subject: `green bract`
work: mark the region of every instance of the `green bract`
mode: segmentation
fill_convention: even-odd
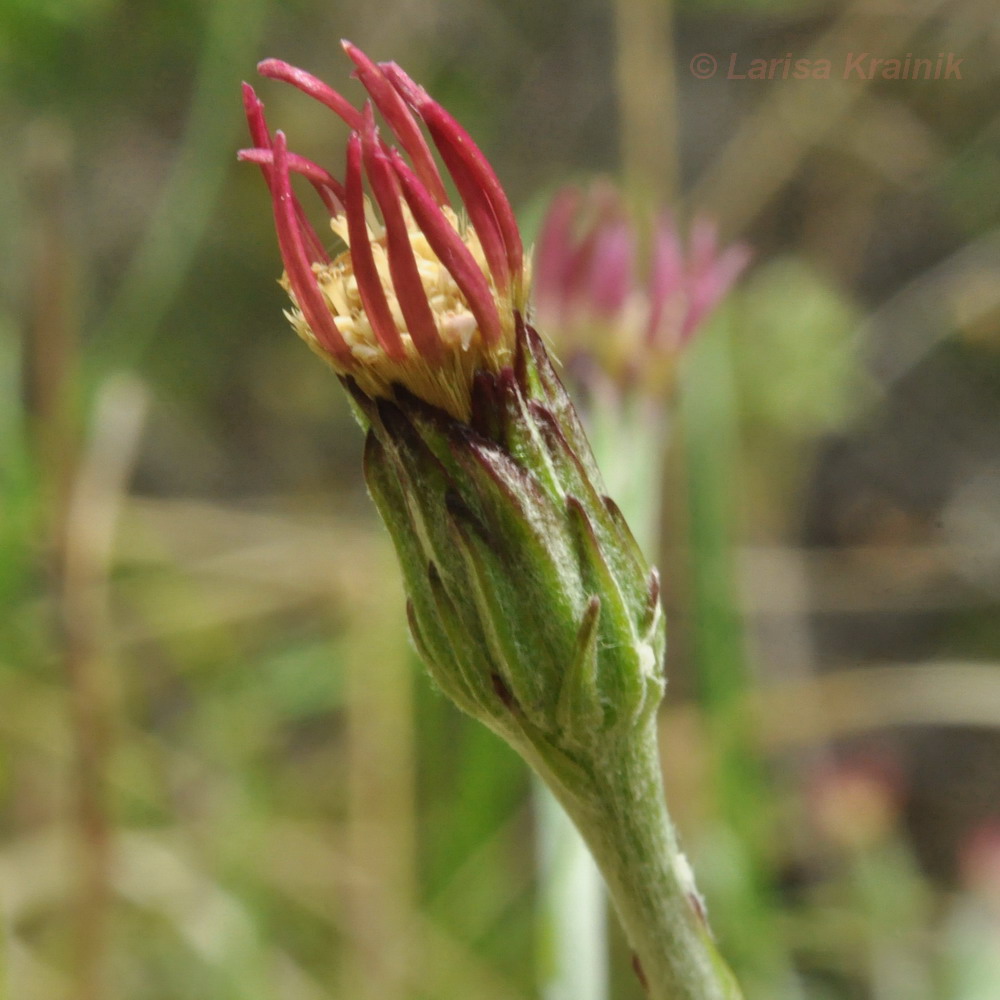
[[[648,568],[617,506],[605,495],[583,430],[536,332],[519,323],[514,367],[475,377],[471,423],[461,422],[400,390],[393,400],[369,398],[356,390],[353,394],[368,426],[364,465],[369,489],[392,536],[405,575],[412,637],[438,684],[461,707],[518,746],[526,742],[549,758],[553,752],[575,760],[596,744],[644,727],[662,698],[664,631],[657,572]]]

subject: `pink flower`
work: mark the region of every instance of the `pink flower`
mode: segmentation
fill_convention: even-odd
[[[967,889],[1000,904],[1000,817],[993,817],[977,825],[967,836],[959,851],[959,871],[963,885]]]
[[[807,797],[812,820],[817,829],[835,845],[848,849],[864,849],[885,841],[896,829],[906,795],[905,777],[898,761],[886,753],[871,752],[830,763],[813,774]]]
[[[259,164],[271,193],[277,234],[285,269],[283,283],[293,302],[289,317],[295,330],[340,374],[351,377],[368,396],[388,395],[395,382],[458,417],[467,417],[473,373],[478,369],[499,371],[512,357],[517,314],[523,313],[528,278],[521,240],[513,212],[493,168],[461,125],[393,63],[376,64],[346,40],[343,46],[370,98],[361,110],[314,76],[273,58],[258,64],[261,75],[290,83],[333,111],[349,126],[343,182],[318,165],[289,151],[283,132],[271,134],[255,91],[244,83],[244,101],[253,147],[239,152],[239,158]],[[308,180],[326,206],[332,230],[347,247],[332,258],[291,189],[293,172]],[[459,193],[464,218],[453,210],[421,122]],[[375,108],[400,149],[385,141],[375,120]]]
[[[721,250],[714,225],[704,220],[694,222],[686,249],[669,214],[659,215],[648,243],[609,183],[600,183],[585,192],[572,186],[557,193],[543,222],[536,253],[534,292],[538,325],[550,335],[558,353],[569,361],[580,354],[591,359],[613,377],[656,385],[658,373],[669,371],[678,353],[729,290],[750,259],[749,248],[739,244]]]

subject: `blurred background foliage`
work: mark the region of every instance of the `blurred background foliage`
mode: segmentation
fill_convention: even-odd
[[[234,161],[244,138],[238,84],[264,55],[286,58],[354,94],[338,38],[400,62],[462,120],[493,160],[530,233],[555,186],[602,171],[623,178],[637,203],[672,202],[682,219],[703,213],[755,247],[755,264],[685,362],[665,491],[663,566],[671,636],[662,733],[668,792],[720,938],[753,998],[994,1000],[1000,993],[1000,132],[997,104],[1000,29],[990,0],[837,3],[620,0],[616,3],[398,0],[376,5],[250,0],[1,0],[0,5],[0,269],[0,961],[2,1000],[170,1000],[184,998],[515,1000],[537,995],[533,948],[534,863],[528,782],[518,759],[432,692],[406,642],[400,582],[360,478],[360,440],[336,383],[285,328],[268,199],[257,172]],[[727,61],[847,55],[962,57],[961,80],[734,80]],[[299,151],[340,171],[344,129],[292,89],[266,84],[259,92]],[[638,997],[621,940],[615,940],[615,997]],[[699,52],[719,58],[716,76],[697,80],[688,67]]]

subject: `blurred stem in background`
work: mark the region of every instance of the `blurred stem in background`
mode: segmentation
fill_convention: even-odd
[[[668,0],[615,0],[614,9],[620,150],[626,189],[640,211],[651,215],[656,205],[672,204],[677,186],[676,86],[673,57],[672,3]],[[540,857],[541,945],[543,986],[546,1000],[602,1000],[608,993],[607,899],[601,877],[582,838],[543,782],[534,780]],[[640,397],[625,399],[609,386],[596,387],[584,412],[587,430],[607,488],[618,504],[646,556],[656,563],[666,408],[661,401]]]
[[[353,591],[349,620],[364,624],[353,635],[343,663],[346,682],[346,724],[348,791],[348,854],[353,872],[346,900],[345,926],[351,929],[353,968],[348,970],[344,995],[361,1000],[406,1000],[412,965],[405,914],[415,905],[415,828],[413,662],[398,610],[405,602],[386,546],[382,547],[376,576]]]
[[[639,207],[648,210],[675,203],[679,186],[679,159],[672,0],[615,0],[614,9],[617,51],[616,70],[621,162],[625,189]]]
[[[204,7],[205,39],[195,77],[192,99],[180,147],[140,243],[128,265],[89,358],[96,371],[106,370],[108,366],[127,367],[137,361],[158,333],[192,265],[201,242],[214,217],[213,209],[232,164],[232,153],[241,124],[232,111],[233,80],[242,77],[254,62],[269,5],[268,0],[220,0]]]
[[[144,387],[130,377],[110,377],[97,392],[90,431],[74,475],[62,523],[55,526],[54,557],[61,638],[69,693],[76,768],[74,777],[79,861],[79,897],[76,905],[77,949],[76,995],[82,1000],[102,1000],[118,995],[109,966],[111,949],[110,928],[114,889],[114,820],[111,814],[109,791],[118,705],[118,687],[109,647],[109,587],[113,545],[119,513],[127,492],[148,401]]]
[[[132,380],[107,373],[129,367],[157,332],[194,258],[227,169],[235,121],[227,99],[237,70],[253,58],[267,1],[212,4],[185,140],[150,227],[126,272],[104,324],[100,348],[84,358],[79,347],[81,253],[71,234],[71,148],[67,131],[57,124],[38,122],[29,137],[25,163],[31,242],[24,355],[24,382],[37,493],[56,623],[54,630],[65,675],[75,770],[70,776],[76,889],[69,910],[73,958],[70,995],[78,1000],[109,1000],[118,993],[111,970],[115,864],[109,781],[114,752],[113,734],[118,710],[117,684],[108,646],[108,590],[117,517],[128,486],[147,405],[144,387]]]
[[[76,881],[72,912],[74,996],[82,1000],[104,1000],[115,995],[109,968],[111,911],[113,904],[113,824],[108,796],[117,696],[108,650],[108,585],[117,515],[126,491],[145,414],[145,392],[135,381],[109,377],[98,386],[88,426],[82,436],[76,410],[79,396],[76,277],[68,216],[71,148],[63,130],[43,125],[36,128],[28,148],[29,202],[35,215],[24,373],[26,394],[33,424],[34,450],[56,623],[54,629],[65,674],[75,767],[71,774]]]
[[[795,996],[789,962],[775,923],[777,910],[769,888],[773,875],[769,859],[774,820],[770,794],[748,708],[751,682],[740,615],[734,547],[740,491],[737,406],[729,347],[729,329],[723,318],[701,336],[688,355],[681,381],[679,444],[687,480],[688,561],[695,675],[707,730],[714,787],[708,798],[715,810],[716,828],[700,869],[721,905],[722,935],[752,994],[752,975],[767,995]]]
[[[27,147],[28,201],[34,218],[23,372],[49,576],[55,607],[55,628],[68,694],[68,716],[75,749],[73,770],[68,779],[72,792],[76,876],[70,917],[75,993],[78,1000],[98,1000],[106,996],[109,911],[111,903],[111,844],[113,824],[107,814],[106,783],[111,718],[104,665],[92,630],[103,609],[94,600],[99,574],[82,541],[77,488],[79,434],[75,411],[79,356],[75,255],[71,247],[68,216],[71,150],[68,134],[56,124],[37,123]]]

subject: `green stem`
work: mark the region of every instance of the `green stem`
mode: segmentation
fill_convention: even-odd
[[[620,744],[605,746],[601,757],[583,767],[588,779],[582,783],[577,768],[569,778],[563,762],[553,759],[550,751],[537,743],[527,755],[554,791],[581,832],[600,869],[636,959],[637,972],[644,981],[650,1000],[739,1000],[739,989],[717,952],[701,914],[700,905],[686,861],[681,854],[665,807],[653,716],[647,723],[645,731]]]
[[[704,920],[690,868],[680,849],[665,803],[654,714],[644,735],[613,751],[593,769],[594,781],[591,800],[566,801],[567,808],[582,832],[602,872],[652,1000],[733,1000],[740,997],[739,987],[716,950]],[[655,561],[660,531],[662,477],[669,431],[669,409],[664,400],[641,393],[623,393],[611,384],[592,383],[583,416],[608,492],[617,500],[646,556]]]
[[[537,836],[540,843],[541,975],[544,1000],[603,1000],[608,996],[606,898],[602,877],[584,840],[545,784],[539,780],[535,790]],[[617,387],[607,384],[590,386],[587,407],[581,412],[607,490],[622,510],[642,550],[650,558],[654,557],[659,530],[662,466],[665,439],[666,409],[661,402],[640,394],[623,398]]]

